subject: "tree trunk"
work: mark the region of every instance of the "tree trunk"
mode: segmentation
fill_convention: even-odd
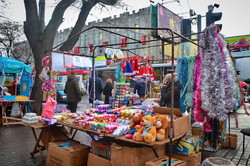
[[[43,81],[39,77],[43,67],[42,64],[42,60],[45,56],[49,55],[52,50],[55,37],[57,31],[59,27],[63,21],[63,17],[64,13],[68,7],[72,5],[76,0],[60,0],[56,6],[53,12],[52,17],[49,22],[47,26],[43,30],[43,24],[40,20],[37,8],[37,1],[33,0],[24,0],[25,7],[26,13],[26,20],[24,24],[24,31],[26,36],[28,40],[34,56],[36,73],[33,94],[34,92],[35,101],[32,106],[32,111],[40,115],[42,111],[42,85]],[[89,12],[92,8],[95,5],[99,2],[103,3],[107,5],[114,5],[118,0],[91,0],[87,1],[83,0],[83,6],[80,13],[74,29],[70,36],[74,36],[82,30]],[[62,50],[70,50],[74,46],[78,39],[71,42],[69,46],[64,45]]]

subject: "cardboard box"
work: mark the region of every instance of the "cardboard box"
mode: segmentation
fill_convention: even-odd
[[[235,148],[233,149],[237,148],[238,136],[235,134],[229,134],[231,135],[227,134],[226,135],[226,141],[224,142],[222,142],[222,147],[227,148]],[[229,140],[230,138],[230,142],[229,144]]]
[[[173,154],[172,157],[178,159],[182,160],[186,162],[186,166],[199,166],[201,162],[201,152],[196,153],[191,155],[189,155]]]
[[[89,147],[85,145],[79,143],[75,141],[68,141],[74,146],[62,147],[58,147],[58,145],[59,145],[66,142],[67,141],[63,142],[50,142],[49,145],[47,157],[47,166],[86,166],[87,164],[87,160],[89,151]]]
[[[180,109],[175,108],[174,107],[173,112],[178,118],[175,120],[173,120],[173,125],[172,123],[173,129],[173,137],[177,137],[182,135],[186,133],[187,131],[191,129],[190,120],[189,121],[189,116],[182,116],[182,114],[180,110]],[[155,112],[158,113],[162,114],[166,114],[170,115],[171,113],[171,108],[165,107],[153,107]],[[167,137],[168,139],[168,136]]]
[[[203,132],[203,131],[202,127],[192,127],[192,135],[195,135],[202,136]]]
[[[106,159],[108,160],[112,159],[110,158],[111,156],[111,142],[108,140],[104,138],[105,139],[101,139],[95,142],[92,142],[91,145],[91,151],[93,154]]]
[[[111,161],[112,165],[117,166],[145,166],[145,164],[146,162],[156,158],[156,157],[152,149],[153,148],[145,147],[131,147],[121,146],[123,147],[113,144],[111,146]],[[156,146],[156,150],[160,158],[161,157],[165,155],[165,144],[161,145]]]
[[[88,158],[88,162],[87,166],[112,166],[111,161],[109,160],[107,160],[101,157],[95,155],[91,153],[89,153]]]
[[[49,145],[49,141],[50,142],[67,141],[70,136],[70,135],[66,129],[65,127],[61,126],[52,126],[44,128],[43,128],[41,132],[43,132],[42,135],[41,140],[45,148],[47,149]]]
[[[169,158],[168,156],[164,156],[159,158],[146,162],[145,166],[160,166],[167,165],[165,166],[169,165]],[[185,162],[178,159],[172,158],[171,159],[171,166],[186,166],[186,163]]]
[[[175,148],[175,153],[182,154],[182,155],[186,155],[195,154],[197,152],[199,152],[199,136],[195,136],[195,135],[193,136],[187,136],[182,138],[178,144],[176,150]]]

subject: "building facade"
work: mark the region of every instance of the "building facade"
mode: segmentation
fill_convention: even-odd
[[[120,43],[133,42],[132,38],[143,41],[144,40],[151,40],[155,39],[151,35],[151,31],[142,30],[136,29],[108,29],[110,30],[128,37],[128,38],[94,28],[81,34],[78,41],[75,46],[78,47],[86,47],[81,49],[81,53],[86,54],[90,54],[89,48],[85,48],[91,45],[95,45],[116,44]],[[104,19],[88,23],[84,28],[85,29],[95,26],[121,27],[151,27],[151,20],[150,7],[138,10],[138,12],[132,11],[132,13],[127,12],[119,15],[119,17],[115,16],[113,17],[104,18]],[[129,57],[137,55],[142,56],[153,56],[155,61],[154,63],[162,63],[163,56],[162,55],[163,50],[161,46],[161,41],[143,43],[129,44],[122,44],[117,46],[113,46],[113,48],[126,49],[131,51],[126,51],[122,53],[127,57]],[[175,46],[175,58],[186,56],[195,55],[197,51],[196,47],[189,43],[183,43]],[[64,30],[57,33],[54,43],[55,46],[67,40],[67,37],[71,30],[70,28]],[[169,45],[164,47],[164,59],[169,59],[171,56],[171,48]],[[97,48],[95,52],[96,55],[103,55],[105,51],[101,48]]]

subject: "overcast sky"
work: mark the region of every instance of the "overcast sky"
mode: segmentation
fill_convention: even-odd
[[[226,37],[250,34],[250,22],[249,18],[250,14],[250,0],[179,0],[179,4],[176,0],[151,0],[155,2],[150,4],[150,0],[123,0],[124,3],[128,4],[127,11],[132,13],[132,9],[138,11],[138,9],[147,7],[151,4],[163,3],[165,7],[185,18],[189,18],[189,9],[193,9],[197,14],[205,15],[208,9],[208,5],[212,5],[216,3],[221,5],[219,8],[214,8],[214,12],[221,12],[223,13],[221,21],[215,22],[218,23],[223,24],[222,32]],[[11,2],[9,9],[6,9],[6,16],[16,21],[25,21],[25,13],[24,4],[23,0],[7,0]],[[94,8],[91,12],[87,20],[88,22],[107,17],[119,14],[126,11],[126,9],[119,10],[112,8],[103,9],[101,12],[98,8]],[[71,10],[66,12],[64,23],[61,25],[60,30],[68,27],[72,27],[76,18],[77,10]],[[55,0],[46,0],[46,22],[50,19],[53,8],[52,2]],[[206,20],[202,17],[202,22],[203,24],[202,29],[204,29]],[[196,33],[196,25],[192,25],[195,27],[193,29]]]

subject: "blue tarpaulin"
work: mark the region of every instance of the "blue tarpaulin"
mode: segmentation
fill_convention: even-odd
[[[23,69],[23,72],[30,73],[31,71],[31,67],[22,62],[12,58],[4,57],[0,57],[0,70],[3,71],[4,69],[4,73],[18,73],[22,72]]]

